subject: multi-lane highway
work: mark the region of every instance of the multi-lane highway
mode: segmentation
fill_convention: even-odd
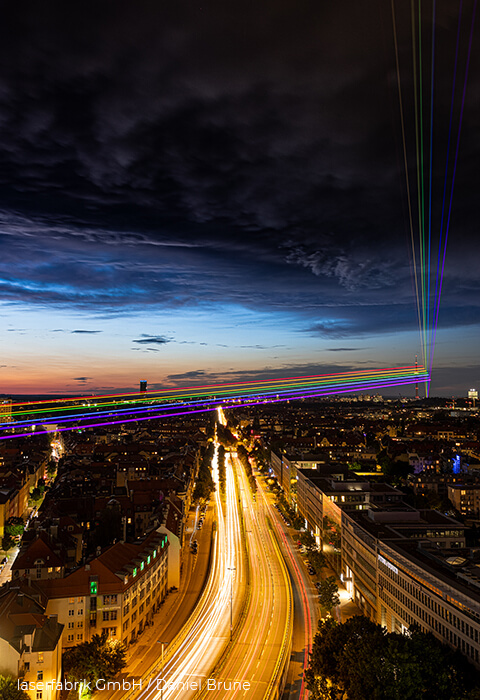
[[[236,454],[226,455],[226,492],[223,503],[217,487],[215,499],[217,517],[213,544],[211,572],[204,591],[192,616],[179,635],[165,651],[162,662],[160,648],[158,663],[147,684],[144,678],[142,692],[136,695],[139,700],[170,700],[208,697],[213,700],[247,697],[251,700],[268,700],[278,698],[291,646],[293,609],[290,579],[274,533],[268,503],[262,497],[258,502],[254,499],[248,481]],[[219,483],[215,456],[213,468],[214,482]]]
[[[221,501],[218,488],[215,493],[216,509],[216,527],[214,535],[211,571],[206,587],[194,612],[182,631],[166,651],[162,664],[159,651],[159,666],[147,685],[138,696],[139,700],[172,700],[179,698],[186,700],[196,694],[200,684],[204,684],[209,677],[210,672],[230,642],[230,628],[237,618],[245,594],[247,573],[242,539],[239,507],[233,470],[230,463],[226,471],[226,488],[225,503]],[[215,458],[213,468],[214,482],[218,483],[217,467]]]
[[[235,470],[240,488],[250,575],[248,606],[231,648],[211,672],[211,688],[204,688],[201,698],[208,695],[209,700],[224,700],[227,690],[229,698],[248,698],[252,700],[260,700],[279,697],[285,665],[289,658],[292,632],[292,597],[289,576],[272,529],[272,525],[265,503],[254,500],[246,476],[234,453],[226,461]]]

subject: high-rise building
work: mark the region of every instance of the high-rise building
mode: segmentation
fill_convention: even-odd
[[[147,380],[140,380],[140,393],[146,393],[147,389]]]
[[[478,399],[478,392],[477,390],[472,388],[468,392],[468,399],[472,401],[473,401],[473,405],[475,408],[475,404]]]
[[[10,422],[12,413],[12,399],[4,399],[0,401],[0,422]]]

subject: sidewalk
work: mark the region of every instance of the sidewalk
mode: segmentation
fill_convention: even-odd
[[[340,605],[335,608],[334,612],[337,620],[342,623],[348,619],[356,615],[363,615],[363,613],[350,596],[343,584],[329,564],[327,564],[322,570],[322,575],[321,577],[323,580],[331,576],[335,577],[338,588],[338,593],[340,597]]]

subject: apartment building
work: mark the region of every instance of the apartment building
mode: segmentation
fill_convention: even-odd
[[[63,625],[59,623],[56,616],[48,616],[36,590],[27,581],[20,584],[8,584],[0,590],[0,649],[1,671],[19,678],[20,687],[25,690],[32,700],[58,700],[62,669],[61,654],[62,648],[61,641]]]
[[[448,484],[448,497],[458,512],[465,517],[474,518],[480,518],[480,483],[468,485],[468,484],[457,483],[457,484]]]
[[[37,581],[37,585],[41,587],[48,599],[47,613],[57,615],[64,628],[62,643],[64,649],[91,639],[93,635],[105,632],[111,637],[127,643],[133,642],[146,626],[151,623],[154,613],[167,594],[168,555],[168,537],[153,530],[141,543],[131,544],[120,542],[110,547],[97,557],[62,578]]]

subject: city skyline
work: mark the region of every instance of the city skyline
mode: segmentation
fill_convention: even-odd
[[[3,336],[0,394],[91,393],[136,389],[142,377],[153,388],[342,372],[349,370],[411,365],[421,353],[412,270],[391,4],[374,8],[365,0],[320,8],[312,2],[262,3],[261,9],[234,2],[227,7],[216,1],[160,7],[150,3],[65,6],[54,0],[41,7],[31,1],[6,6],[0,45],[0,134],[1,310]],[[437,2],[432,185],[432,232],[439,227],[453,79],[457,78],[452,127],[461,130],[431,390],[432,395],[463,395],[480,384],[479,343],[479,248],[476,237],[479,145],[476,126],[480,93],[480,53],[474,39],[470,56],[468,38],[475,4],[464,1],[462,14],[448,2]],[[410,23],[409,8],[395,7],[410,176],[415,176]],[[424,9],[425,56],[431,34],[431,4]],[[460,110],[467,58],[469,62],[464,109]],[[429,96],[429,62],[422,73]],[[454,71],[457,30],[459,38],[457,75]],[[399,387],[398,393],[414,395],[414,388]]]

